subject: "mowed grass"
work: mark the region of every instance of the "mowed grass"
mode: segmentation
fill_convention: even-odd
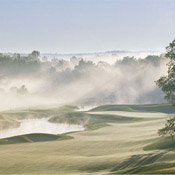
[[[149,104],[151,105],[147,104],[149,105],[105,105],[94,108],[89,111],[91,111],[95,112],[96,111],[120,111],[137,112],[158,112],[172,114],[170,113],[175,113],[175,107],[170,104]]]
[[[89,128],[81,132],[69,133],[66,135],[74,138],[67,140],[59,140],[40,142],[36,142],[0,145],[0,160],[4,160],[0,162],[0,174],[95,174],[126,173],[130,174],[134,172],[140,174],[140,173],[145,174],[145,168],[149,169],[152,172],[172,173],[175,159],[175,152],[172,150],[163,150],[165,149],[157,150],[144,150],[145,147],[154,143],[158,140],[157,130],[163,126],[169,114],[163,114],[147,112],[142,114],[137,112],[132,113],[123,111],[122,115],[117,111],[108,111],[106,112],[100,111],[101,114],[89,112],[83,113],[89,117]],[[43,113],[42,109],[39,113]]]
[[[126,170],[115,172],[111,173],[114,174],[175,174],[175,163],[155,163],[153,164],[144,166],[133,168]]]
[[[175,151],[175,139],[171,140],[173,139],[170,137],[163,137],[158,139],[156,139],[158,140],[152,143],[153,144],[147,145],[148,146],[144,147],[144,150],[156,150],[161,149],[159,150],[163,149],[165,150],[165,149],[169,150],[173,150],[174,149]]]

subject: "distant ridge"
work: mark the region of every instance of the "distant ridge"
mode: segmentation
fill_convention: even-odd
[[[43,56],[52,57],[56,57],[65,56],[63,57],[69,56],[67,57],[74,56],[85,56],[100,55],[110,55],[125,54],[137,54],[146,53],[157,54],[162,52],[158,51],[133,51],[117,50],[112,50],[112,51],[96,52],[91,52],[87,53],[89,52],[82,53],[84,52],[80,53],[42,53],[39,55]],[[8,55],[12,55],[11,56],[15,53],[11,52],[6,52],[2,54]],[[30,53],[20,53],[21,55],[26,56]]]

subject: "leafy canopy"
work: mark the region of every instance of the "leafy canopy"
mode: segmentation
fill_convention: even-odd
[[[170,46],[166,47],[166,52],[165,57],[169,58],[170,60],[168,64],[168,72],[167,76],[163,76],[158,79],[156,83],[162,90],[165,94],[165,99],[166,99],[172,104],[175,106],[175,40],[174,40],[168,45]],[[161,136],[168,135],[172,137],[172,139],[174,139],[175,131],[175,117],[168,119],[166,123],[164,128],[158,130],[158,134]]]
[[[165,122],[165,127],[161,129],[158,130],[158,134],[161,136],[163,136],[168,135],[172,137],[172,139],[174,139],[175,131],[175,117],[168,119],[166,123]]]
[[[165,99],[167,99],[171,104],[175,105],[175,40],[174,40],[168,45],[170,46],[166,47],[166,52],[165,57],[169,58],[170,60],[168,64],[168,72],[167,76],[163,76],[158,79],[156,83],[162,90],[165,94]]]

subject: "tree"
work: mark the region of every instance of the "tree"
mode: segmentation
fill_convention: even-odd
[[[30,54],[29,55],[28,57],[30,58],[30,60],[35,61],[39,61],[40,52],[35,50]]]
[[[40,56],[40,52],[35,50],[31,53],[31,55],[32,57],[37,58]]]
[[[165,94],[165,99],[166,99],[172,104],[175,106],[175,40],[174,40],[168,45],[170,46],[166,47],[166,52],[165,57],[169,58],[170,60],[168,64],[168,74],[169,75],[165,76],[159,77],[161,78],[157,80],[156,83],[161,89]]]
[[[170,46],[166,47],[166,52],[165,57],[169,58],[170,60],[168,64],[168,72],[167,76],[163,76],[159,78],[156,82],[156,83],[162,90],[165,94],[165,99],[166,99],[172,104],[175,106],[175,40],[174,40],[168,45]],[[173,141],[175,134],[175,117],[172,118],[168,119],[166,123],[164,128],[158,130],[158,134],[161,136],[168,135],[170,135]]]
[[[172,140],[173,141],[174,141],[175,131],[175,117],[168,119],[166,123],[165,122],[165,127],[161,129],[158,130],[158,132],[159,136],[163,136],[167,135],[171,136]]]

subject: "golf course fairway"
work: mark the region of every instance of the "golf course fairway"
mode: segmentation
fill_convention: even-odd
[[[113,105],[101,106],[88,111],[77,111],[73,107],[69,106],[58,108],[36,109],[0,112],[1,118],[0,122],[6,123],[10,121],[10,123],[18,123],[20,118],[30,116],[39,118],[51,116],[55,116],[49,122],[60,122],[65,120],[69,123],[78,124],[83,124],[86,130],[66,133],[58,135],[46,134],[39,133],[19,136],[15,136],[14,138],[8,138],[0,139],[0,174],[74,174],[78,175],[95,174],[175,174],[175,146],[171,144],[171,147],[165,146],[171,141],[168,137],[164,138],[158,136],[157,130],[163,127],[167,119],[172,116],[175,111],[171,105],[167,104],[163,104],[159,105]],[[165,144],[164,148],[159,144]],[[52,115],[54,114],[62,114],[60,115]]]

